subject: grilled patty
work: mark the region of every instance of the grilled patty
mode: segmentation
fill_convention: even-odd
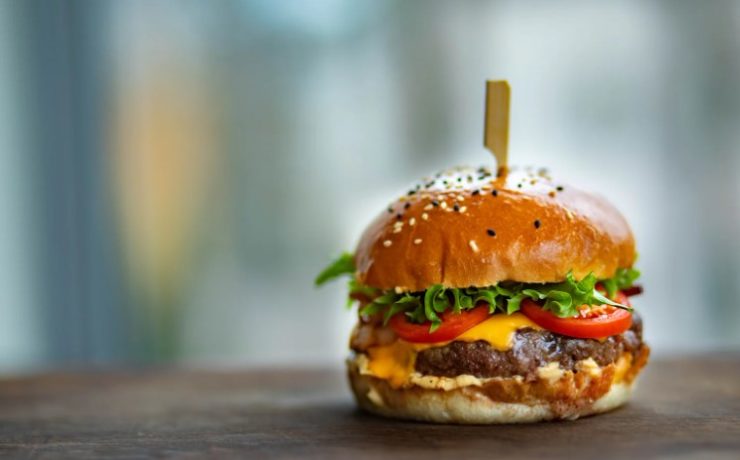
[[[642,337],[642,320],[637,314],[633,314],[633,323],[630,329],[622,334],[610,337],[604,340],[571,338],[544,330],[522,329],[516,332],[513,347],[506,351],[500,351],[493,348],[485,341],[470,342],[454,341],[443,347],[429,348],[418,353],[415,365],[416,372],[426,375],[452,377],[467,374],[479,377],[505,377],[522,376],[529,381],[536,379],[536,369],[552,362],[558,362],[563,370],[573,370],[577,362],[589,358],[593,359],[602,366],[616,362],[623,352],[630,352],[634,354],[643,346]]]

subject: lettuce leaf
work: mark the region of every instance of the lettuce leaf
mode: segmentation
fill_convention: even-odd
[[[372,300],[361,309],[360,313],[364,315],[383,314],[384,324],[397,314],[404,314],[411,321],[419,324],[429,322],[431,332],[438,328],[442,321],[440,315],[449,310],[458,314],[463,311],[472,309],[482,302],[488,305],[491,315],[497,311],[508,314],[512,314],[520,309],[522,301],[526,299],[537,301],[545,309],[560,317],[574,317],[578,312],[578,308],[583,305],[599,305],[606,304],[630,310],[631,308],[611,300],[618,290],[630,287],[641,273],[633,268],[619,268],[612,278],[599,280],[591,273],[580,280],[576,280],[572,273],[568,273],[565,280],[559,283],[525,283],[503,282],[496,285],[484,287],[447,288],[440,284],[431,286],[424,291],[408,293],[398,293],[393,290],[384,291],[360,284],[352,277],[349,283],[350,299],[347,303],[352,304],[354,296],[361,295]],[[352,254],[344,253],[323,271],[316,279],[317,285],[346,274],[354,274],[355,270]],[[595,289],[596,283],[601,283],[606,291],[606,296]]]
[[[606,290],[609,297],[613,297],[617,290],[625,289],[632,286],[634,282],[640,275],[640,271],[633,268],[619,268],[614,277],[607,280],[601,280]]]
[[[356,270],[353,255],[347,252],[344,252],[317,276],[314,282],[315,286],[320,286],[329,281],[347,274],[353,274]]]

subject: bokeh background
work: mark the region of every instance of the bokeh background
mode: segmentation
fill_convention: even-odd
[[[340,364],[354,314],[344,309],[344,283],[315,291],[311,280],[331,257],[353,246],[367,222],[413,180],[451,164],[492,164],[492,157],[481,147],[484,79],[504,76],[513,84],[511,155],[513,164],[545,166],[564,181],[603,193],[627,215],[637,236],[645,294],[635,302],[646,320],[648,337],[658,355],[740,347],[740,2],[652,1],[409,1],[353,0],[291,1],[0,1],[0,373],[73,366],[167,363],[235,366]]]

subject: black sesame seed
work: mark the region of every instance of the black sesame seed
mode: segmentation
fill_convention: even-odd
[[[415,194],[416,192],[416,190],[409,190],[408,195],[410,196]]]
[[[429,182],[424,186],[427,188],[428,188],[432,187],[435,183],[435,181],[431,181]]]
[[[443,185],[448,185],[448,180],[443,180]]]
[[[556,190],[560,192],[564,190],[565,189],[561,186],[557,186],[556,189]]]
[[[387,209],[388,214],[389,213],[393,213],[393,209],[390,205]]]
[[[412,205],[408,202],[406,202],[404,206],[404,209],[407,209]]]
[[[492,237],[496,236],[496,232],[492,229],[487,229],[487,234]]]
[[[469,183],[473,182],[473,177],[470,175],[467,176],[467,180]]]
[[[431,203],[434,207],[438,207],[439,206],[439,202],[435,200],[434,199]]]
[[[458,204],[456,202],[453,207],[454,211],[459,211],[460,208]]]
[[[477,189],[472,191],[472,196],[474,196],[479,195],[480,191]]]
[[[492,196],[497,197],[498,195],[498,191],[495,189],[491,192]]]
[[[417,184],[415,187],[415,189],[416,191],[420,190],[421,186],[421,184]]]
[[[402,221],[402,214],[398,213],[397,215],[396,213],[396,219],[400,221],[401,219]]]
[[[518,184],[517,185],[518,188],[522,188],[522,184],[520,183]]]
[[[538,219],[534,221],[534,226],[537,230],[538,229],[541,227],[541,223],[539,219]]]
[[[458,177],[457,180],[457,182],[462,182],[462,177]]]

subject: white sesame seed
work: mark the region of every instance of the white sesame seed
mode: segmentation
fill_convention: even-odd
[[[383,246],[386,247],[390,247],[392,245],[392,241],[390,240],[386,240],[383,242]]]
[[[484,185],[480,187],[481,189],[482,190],[486,191],[491,189],[492,188],[488,185]]]
[[[447,209],[447,203],[443,201],[440,203],[440,207],[443,209]]]
[[[425,206],[424,209],[426,211],[432,210],[433,206],[432,204],[429,204]]]
[[[422,213],[421,218],[426,221],[427,221],[429,217],[427,213]]]
[[[470,240],[469,243],[469,245],[473,251],[474,252],[476,253],[479,252],[479,249],[476,242],[474,240]]]
[[[422,240],[423,239],[418,238],[414,240],[414,244],[417,245],[421,244]]]
[[[466,212],[467,208],[466,206],[462,206],[461,208],[460,206],[459,212],[462,213]]]
[[[401,232],[402,230],[402,228],[400,227],[396,227],[393,229],[393,233],[396,234]]]
[[[403,293],[403,289],[401,287],[397,286],[393,288],[395,289],[394,290],[396,294],[400,294]]]
[[[414,226],[416,222],[416,219],[412,217],[409,221],[409,225],[412,226]]]
[[[464,196],[462,195],[458,195],[456,199],[461,202],[465,201],[464,200]]]

